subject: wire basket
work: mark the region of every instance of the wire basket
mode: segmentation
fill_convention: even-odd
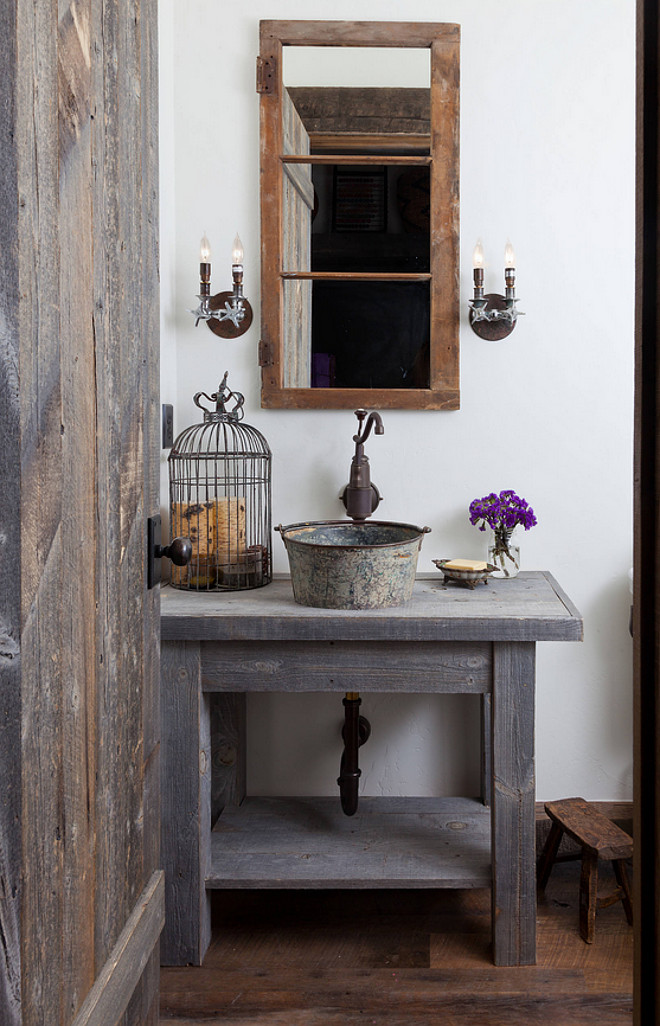
[[[189,427],[178,436],[169,455],[170,507],[170,537],[184,536],[190,538],[193,548],[192,558],[186,567],[172,566],[171,585],[177,588],[200,591],[234,591],[251,589],[267,585],[272,579],[271,523],[271,451],[263,435],[253,427],[242,423],[244,396],[228,389],[226,372],[217,392],[211,395],[199,391],[193,401],[204,413],[203,423]],[[200,402],[203,397],[216,405],[210,411]],[[232,410],[225,408],[233,400]]]

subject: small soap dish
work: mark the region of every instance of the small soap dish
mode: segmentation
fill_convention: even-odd
[[[444,584],[453,581],[462,584],[472,589],[479,583],[487,584],[489,575],[497,570],[494,565],[481,561],[462,559],[439,559],[432,561],[444,575]]]

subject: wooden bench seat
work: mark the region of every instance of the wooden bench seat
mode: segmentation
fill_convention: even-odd
[[[553,823],[537,867],[537,886],[540,891],[544,890],[555,861],[581,857],[582,863],[580,886],[580,933],[584,941],[591,944],[594,938],[596,910],[610,905],[617,901],[622,901],[628,923],[632,925],[632,900],[625,862],[633,853],[633,839],[619,827],[582,798],[577,797],[545,803],[545,811]],[[617,883],[615,891],[608,895],[598,898],[598,860],[612,861]],[[558,851],[564,832],[580,846],[581,852],[558,856]]]

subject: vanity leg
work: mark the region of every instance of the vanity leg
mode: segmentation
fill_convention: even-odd
[[[491,802],[492,778],[492,759],[491,744],[492,726],[491,722],[492,712],[492,697],[490,693],[480,695],[481,703],[481,798],[483,804],[488,807]]]
[[[535,646],[533,642],[496,642],[494,646],[494,670],[492,712],[492,756],[493,772],[491,814],[492,880],[492,927],[494,964],[502,966],[528,965],[536,963],[535,809],[534,736]]]
[[[212,774],[212,824],[213,826],[225,806],[240,806],[246,796],[246,693],[226,693],[220,692],[211,694],[211,724]]]
[[[210,899],[205,885],[210,856],[211,780],[210,709],[209,696],[201,692],[200,643],[163,641],[161,645],[161,771],[161,856],[165,877],[166,922],[161,938],[161,965],[201,964],[209,943],[211,928]]]

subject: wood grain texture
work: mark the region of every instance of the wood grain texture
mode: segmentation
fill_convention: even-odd
[[[322,829],[325,813],[298,801],[278,805],[273,816],[246,799],[240,811],[226,807],[214,830],[210,867],[205,880],[200,850],[206,842],[201,818],[209,815],[200,796],[196,767],[197,746],[205,746],[204,696],[216,690],[228,696],[252,690],[417,690],[493,694],[490,711],[486,707],[483,722],[491,730],[490,763],[484,762],[482,790],[490,779],[492,818],[483,803],[474,803],[491,834],[492,852],[494,954],[498,965],[528,964],[534,962],[534,862],[535,848],[534,761],[534,637],[545,635],[567,639],[581,637],[581,619],[559,597],[548,574],[522,575],[504,586],[468,591],[421,580],[411,603],[398,609],[361,611],[319,610],[295,605],[287,580],[245,595],[200,596],[163,591],[162,644],[164,723],[168,724],[167,746],[175,753],[163,767],[164,817],[172,817],[172,825],[164,825],[163,840],[173,869],[193,861],[182,875],[186,892],[169,907],[168,958],[177,964],[190,960],[200,931],[196,909],[207,899],[205,887],[340,887],[358,881],[361,886],[444,886],[477,886],[490,879],[488,867],[475,846],[477,869],[463,850],[454,868],[442,871],[414,814],[414,801],[404,798],[396,813],[411,820],[399,831],[409,850],[382,857],[377,837],[391,839],[392,825],[382,822],[365,847],[373,861],[349,849],[328,850],[328,834],[339,836],[352,825],[359,845],[358,820],[342,818],[337,801],[330,806],[339,820],[330,831]],[[181,909],[193,908],[192,938],[179,939]],[[177,679],[177,670],[190,656],[192,671]],[[228,736],[238,737],[229,709]]]
[[[289,87],[288,91],[315,145],[325,145],[323,136],[352,136],[351,142],[364,136],[377,138],[405,139],[407,143],[412,138],[428,147],[430,131],[430,96],[428,88],[368,87],[300,87]]]
[[[264,20],[260,22],[261,40],[279,39],[283,45],[311,46],[402,47],[428,48],[437,37],[460,38],[460,28],[459,24],[419,22],[340,21],[284,20],[272,21]]]
[[[535,799],[534,742],[535,645],[529,643],[498,643],[494,651],[494,676],[492,706],[492,850],[493,872],[492,902],[493,918],[493,954],[495,965],[530,965],[536,962],[536,899],[534,807]]]
[[[63,937],[63,971],[64,1007],[67,1015],[74,1015],[95,976],[93,923],[96,891],[94,870],[95,818],[88,813],[94,803],[96,763],[95,685],[96,653],[95,621],[89,608],[89,593],[79,582],[94,582],[96,542],[95,463],[91,457],[96,443],[95,351],[90,309],[92,305],[92,210],[89,180],[91,156],[91,84],[89,42],[91,6],[88,2],[64,9],[58,28],[60,207],[60,316],[62,395],[62,472],[68,493],[62,508],[62,543],[68,565],[62,581],[63,674],[67,684],[68,711],[62,710],[63,785],[66,796],[66,833],[75,843],[65,843],[63,871]]]
[[[99,974],[71,1026],[108,1026],[119,1021],[131,1000],[146,966],[158,941],[165,917],[164,891],[164,874],[160,870],[152,876],[131,913],[107,961]]]
[[[403,888],[484,887],[490,883],[489,813],[480,802],[467,799],[411,799],[361,798],[355,817],[346,817],[337,798],[304,798],[272,799],[247,797],[241,808],[226,808],[213,830],[208,888],[256,887],[262,888]]]
[[[393,642],[388,645],[381,642],[329,641],[324,643],[304,642],[251,642],[206,643],[202,648],[202,680],[205,691],[338,691],[482,693],[490,690],[492,682],[491,644],[478,642],[458,648],[450,642]]]
[[[283,178],[282,267],[285,271],[308,271],[311,267],[311,228],[314,205],[314,189],[309,166],[285,165]],[[312,341],[312,286],[310,282],[283,286],[283,319],[282,334],[284,355],[283,364],[283,387],[302,387],[311,385]],[[308,154],[310,146],[308,134],[285,88],[282,93],[283,153]]]
[[[299,165],[332,165],[385,166],[389,165],[398,166],[430,166],[433,162],[431,157],[423,155],[417,156],[410,156],[379,154],[337,154],[325,153],[308,156],[304,155],[288,154],[282,155],[281,160],[285,167]],[[356,272],[350,276],[354,277]]]
[[[460,26],[452,24],[393,22],[363,22],[261,21],[260,26],[260,61],[271,69],[269,88],[260,95],[261,129],[262,344],[269,357],[262,368],[262,406],[274,408],[354,408],[358,406],[417,409],[457,409],[459,405],[459,269],[458,264],[459,92]],[[431,163],[430,384],[424,389],[381,389],[312,388],[299,372],[301,339],[294,328],[302,313],[307,319],[310,296],[301,283],[333,275],[304,274],[304,265],[288,275],[288,283],[282,280],[289,267],[282,257],[291,248],[288,207],[292,207],[295,190],[283,173],[282,158],[291,163],[305,161],[307,143],[302,153],[287,153],[286,141],[289,98],[282,81],[282,45],[419,47],[431,49],[430,118],[430,157],[382,157],[354,153],[339,157],[335,163]],[[337,277],[349,280],[380,277],[347,272]],[[383,280],[419,280],[414,276],[384,276]],[[330,163],[330,155],[320,155],[308,162]],[[298,228],[308,220],[306,216],[297,219]],[[390,89],[380,103],[386,104]]]
[[[279,156],[283,151],[283,126],[280,114],[282,45],[264,26],[263,21],[260,25],[260,56],[269,62],[274,69],[272,91],[260,96],[260,169],[261,191],[260,214],[261,236],[261,341],[271,354],[271,362],[262,369],[262,394],[274,394],[282,388],[282,360],[280,340],[283,321],[281,269],[282,207],[283,171]]]
[[[573,863],[560,866],[547,897],[539,904],[538,965],[495,969],[490,962],[489,891],[215,892],[214,937],[203,967],[163,970],[161,1018],[169,1026],[215,1022],[255,1026],[384,1023],[388,1026],[425,1026],[434,1022],[499,1026],[595,1026],[630,1026],[633,949],[632,933],[619,909],[601,912],[595,945],[585,945],[577,930],[579,866]]]
[[[0,13],[0,30],[3,40],[3,59],[0,63],[0,169],[0,203],[3,213],[0,223],[0,417],[0,479],[3,483],[0,502],[3,542],[0,546],[0,984],[0,1020],[8,1026],[21,1026],[20,914],[21,888],[21,801],[22,767],[16,756],[21,744],[21,665],[20,661],[21,589],[15,570],[20,561],[20,523],[15,513],[20,507],[20,430],[19,329],[18,192],[19,158],[15,136],[17,83],[19,72],[17,60],[16,4],[4,4]]]
[[[454,25],[455,32],[441,34],[431,44],[431,151],[433,161],[430,171],[431,209],[431,337],[430,390],[439,396],[459,393],[459,334],[460,318],[459,309],[460,287],[459,247],[460,206],[459,183],[460,155],[460,30]],[[458,397],[453,408],[459,408]]]
[[[381,641],[395,637],[400,641],[582,640],[582,619],[576,611],[568,607],[557,592],[555,580],[547,572],[522,572],[515,580],[490,581],[488,585],[471,591],[431,580],[417,580],[411,602],[395,609],[356,611],[326,610],[300,606],[294,603],[290,580],[278,579],[265,588],[246,593],[204,594],[183,593],[167,587],[161,591],[161,636],[167,640],[277,641],[330,640]]]
[[[210,696],[211,722],[211,753],[212,771],[211,778],[211,822],[213,825],[226,805],[241,805],[246,793],[246,756],[247,752],[246,731],[246,693],[224,693]]]
[[[156,437],[147,437],[145,415],[157,385],[157,340],[151,313],[142,321],[158,291],[152,236],[157,220],[157,198],[149,165],[155,158],[154,98],[146,99],[155,78],[145,72],[155,55],[155,11],[131,3],[119,8],[99,2],[94,47],[106,56],[98,71],[94,133],[95,298],[94,331],[100,350],[96,362],[98,404],[99,472],[98,505],[102,539],[97,553],[100,587],[98,644],[101,686],[98,693],[98,712],[102,733],[113,738],[113,745],[100,745],[98,760],[97,810],[118,824],[115,829],[104,832],[97,847],[97,877],[106,881],[106,900],[96,923],[96,962],[104,964],[148,876],[155,870],[153,841],[145,842],[145,823],[154,828],[153,804],[159,796],[153,785],[151,753],[144,750],[144,731],[153,738],[154,688],[143,688],[144,672],[152,673],[153,643],[145,651],[145,640],[156,611],[153,598],[143,605],[145,589],[144,526],[146,511],[158,508],[153,472],[145,479],[147,461],[156,459]],[[148,996],[137,994],[129,1006],[127,1021],[138,1021]],[[146,107],[141,103],[143,73]],[[153,987],[153,970],[147,986]]]
[[[545,810],[548,816],[582,847],[603,859],[626,859],[633,857],[633,845],[632,838],[613,822],[604,815],[593,805],[578,797],[545,803]]]
[[[481,798],[485,805],[490,806],[492,789],[492,693],[482,694],[480,705],[481,737]]]
[[[77,0],[56,5],[21,2],[1,14],[6,47],[3,51],[1,132],[3,223],[0,232],[0,372],[3,491],[3,533],[11,548],[14,600],[21,619],[11,621],[0,589],[0,659],[11,662],[11,673],[1,673],[2,731],[19,730],[6,750],[14,762],[0,814],[0,848],[11,862],[0,866],[0,919],[3,953],[0,963],[0,1019],[8,1024],[70,1026],[157,862],[157,843],[144,837],[157,826],[157,796],[149,766],[157,760],[155,684],[143,689],[145,666],[153,665],[158,626],[158,596],[145,606],[144,507],[157,508],[158,489],[154,470],[145,479],[144,468],[158,463],[154,415],[147,426],[143,412],[158,388],[158,341],[151,310],[158,291],[156,250],[157,192],[145,188],[156,179],[156,7],[129,0]],[[130,1003],[124,1023],[156,1022],[152,949],[147,985]],[[11,834],[5,836],[3,814],[13,802]]]
[[[201,963],[210,939],[210,908],[204,886],[210,860],[211,802],[210,699],[201,692],[199,644],[162,644],[161,692],[162,718],[161,763],[162,767],[162,812],[161,861],[165,872],[168,921],[161,943],[161,964]]]
[[[19,242],[22,293],[28,301],[20,304],[21,501],[31,497],[29,513],[22,518],[20,564],[22,609],[21,661],[22,667],[23,770],[22,845],[32,855],[24,866],[21,923],[22,1022],[27,1026],[38,1023],[42,1011],[55,1009],[61,1017],[61,999],[71,1000],[72,991],[60,993],[59,964],[68,960],[63,946],[63,913],[60,896],[64,883],[64,862],[70,840],[65,828],[68,801],[62,794],[62,732],[65,718],[66,684],[62,662],[63,611],[59,593],[67,556],[62,547],[62,390],[59,323],[59,149],[57,120],[58,77],[57,72],[58,28],[55,11],[43,4],[29,9],[24,5],[19,9],[17,57],[21,71],[17,109],[18,131],[24,133],[22,145],[31,149],[31,158],[19,147],[19,192],[23,200]],[[27,58],[32,39],[43,39],[38,68]],[[54,952],[59,970],[51,972]]]

